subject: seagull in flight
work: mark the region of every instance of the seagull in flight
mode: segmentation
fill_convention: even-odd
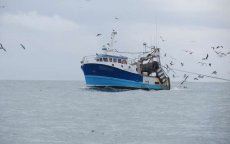
[[[0,49],[4,50],[6,53],[6,50],[0,42]]]
[[[174,65],[173,61],[171,61],[170,64],[171,66]]]
[[[165,42],[166,40],[162,38],[164,37],[160,36],[160,40],[161,38],[162,42]]]
[[[207,54],[207,56],[201,60],[207,60],[209,55]]]
[[[198,75],[198,78],[204,78],[204,75]]]
[[[25,50],[26,49],[24,45],[22,44],[19,45]]]
[[[212,74],[217,74],[217,71],[213,71]]]
[[[119,18],[117,17],[114,18],[117,20],[119,20]]]
[[[186,53],[193,54],[193,52],[192,51],[184,50]]]
[[[204,65],[207,66],[207,63],[203,62],[197,62],[200,63],[203,67]]]
[[[101,36],[103,34],[98,33],[100,34],[95,35],[97,36]]]

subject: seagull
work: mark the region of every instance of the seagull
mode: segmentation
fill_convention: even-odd
[[[164,56],[166,57],[166,52]]]
[[[170,64],[171,66],[174,65],[173,61],[171,61]]]
[[[221,48],[223,48],[223,46],[217,46],[216,49]]]
[[[203,66],[208,64],[204,62],[197,62],[199,63]]]
[[[162,38],[164,37],[160,36],[160,40],[161,38],[162,42],[165,42],[166,40]]]
[[[192,51],[184,50],[186,53],[193,54],[193,52]]]
[[[185,64],[181,62],[181,66],[183,67],[184,65]]]
[[[223,57],[227,55],[225,53],[221,53],[220,52],[219,57]]]
[[[198,78],[194,78],[194,80],[198,80]]]
[[[114,18],[117,20],[119,20],[119,18],[117,17]]]
[[[210,47],[214,50],[216,48],[214,47]]]
[[[171,59],[176,60],[176,58],[170,56]]]
[[[221,52],[222,51],[219,52],[215,51],[216,54],[220,54]]]
[[[212,74],[217,74],[217,72],[215,71],[213,71]]]
[[[204,75],[198,75],[198,78],[204,78]]]
[[[166,63],[166,69],[170,68],[169,67]]]
[[[204,58],[201,59],[203,60],[207,60],[209,55],[207,54],[208,55]]]
[[[100,34],[95,35],[97,36],[101,36],[103,34],[98,33]]]
[[[211,63],[209,63],[210,68],[211,67]]]
[[[6,53],[6,50],[0,42],[0,49],[4,50]]]
[[[19,45],[25,50],[26,49],[24,45],[22,44]]]

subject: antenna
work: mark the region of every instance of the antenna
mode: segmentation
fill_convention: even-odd
[[[111,39],[110,46],[112,50],[114,49],[113,46],[115,36],[117,33],[114,29],[111,34]]]
[[[155,32],[156,37],[155,35],[156,38],[155,41],[156,49],[158,47],[157,44],[158,39],[157,38],[158,35],[157,32],[158,34],[157,29],[157,17],[156,19],[156,25],[155,29],[156,27]]]

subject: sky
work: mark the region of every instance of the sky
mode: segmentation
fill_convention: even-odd
[[[0,42],[7,51],[0,50],[0,80],[84,80],[84,76],[80,66],[80,62],[84,56],[100,53],[102,46],[109,42],[111,33],[114,28],[117,32],[115,48],[120,51],[127,51],[132,52],[143,51],[143,42],[146,42],[149,46],[157,44],[161,49],[162,58],[161,59],[162,64],[169,64],[172,60],[174,63],[173,68],[205,74],[230,79],[230,54],[221,58],[213,51],[211,47],[224,46],[219,51],[226,53],[230,51],[230,17],[229,0],[126,0],[38,0],[0,0]],[[204,62],[213,64],[210,66],[202,66],[197,62],[202,62],[202,58],[206,57],[209,53],[209,58]],[[176,78],[172,80],[181,79],[185,73],[174,73]],[[23,44],[26,48],[25,51],[19,44]],[[193,51],[191,55],[184,50]],[[217,75],[210,74],[214,71],[217,71]],[[103,34],[99,37],[95,37],[99,33]],[[161,41],[160,36],[167,41]],[[183,61],[184,67],[180,66]],[[191,76],[191,81],[192,79],[197,76]],[[172,77],[172,72],[168,74]],[[163,57],[166,52],[167,56]],[[204,80],[212,80],[207,78]]]

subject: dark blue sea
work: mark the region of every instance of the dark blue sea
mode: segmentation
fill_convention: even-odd
[[[0,144],[230,144],[230,83],[198,83],[186,83],[186,88],[180,87],[176,87],[177,83],[173,83],[171,90],[158,91],[134,90],[94,89],[85,87],[84,82],[76,81],[0,81]]]

